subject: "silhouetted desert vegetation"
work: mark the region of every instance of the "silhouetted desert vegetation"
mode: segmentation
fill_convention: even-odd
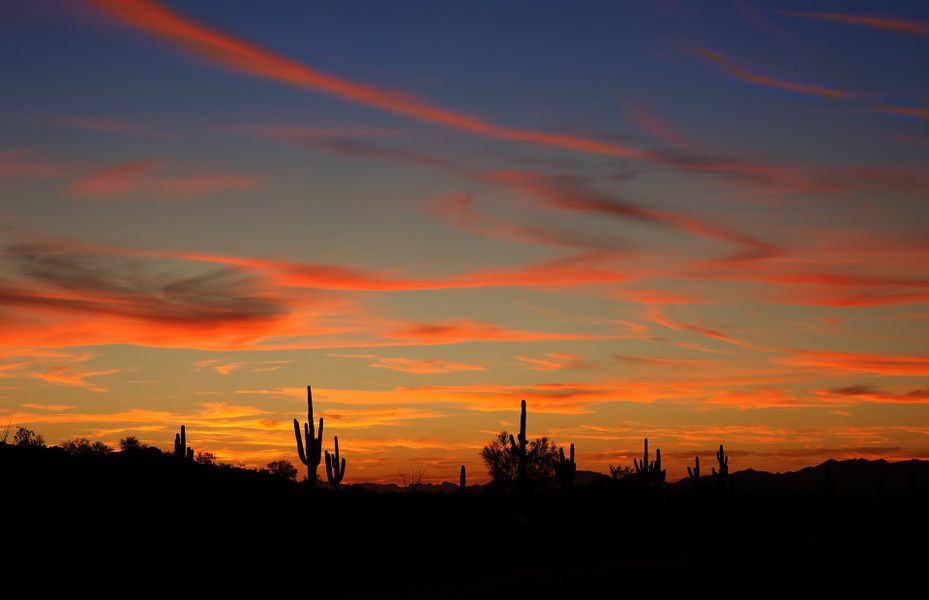
[[[294,425],[299,457],[312,471],[325,463],[327,481],[298,480],[290,461],[275,461],[262,470],[220,465],[207,453],[186,446],[186,428],[181,425],[171,452],[124,437],[118,450],[82,438],[48,448],[38,434],[22,426],[0,443],[0,498],[8,557],[4,561],[4,590],[42,597],[59,590],[96,596],[188,598],[249,594],[264,598],[300,595],[337,598],[394,597],[472,598],[525,593],[541,596],[602,597],[689,595],[746,596],[818,591],[834,595],[847,590],[885,592],[918,581],[929,543],[929,462],[831,461],[795,472],[779,474],[731,469],[724,445],[720,445],[710,476],[702,475],[698,460],[682,481],[668,482],[658,448],[651,459],[647,439],[632,468],[615,466],[608,475],[578,469],[573,443],[566,452],[543,439],[529,439],[523,402],[519,435],[500,434],[481,454],[493,480],[469,487],[463,466],[455,483],[426,485],[412,472],[404,485],[343,484],[346,458],[322,448],[323,420],[314,428],[311,402],[307,426]]]

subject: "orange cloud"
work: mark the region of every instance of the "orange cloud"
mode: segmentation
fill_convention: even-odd
[[[197,198],[227,191],[249,190],[258,187],[262,181],[259,177],[234,174],[207,174],[184,176],[168,176],[161,172],[163,165],[159,160],[141,160],[108,167],[98,171],[68,186],[68,191],[78,197],[94,199],[113,199],[135,194],[149,194],[159,198],[175,200]]]
[[[616,156],[648,158],[648,153],[607,142],[569,135],[531,131],[498,125],[481,118],[448,110],[428,103],[408,94],[356,83],[317,71],[253,43],[188,19],[150,0],[123,1],[119,0],[94,0],[95,4],[109,15],[125,24],[161,38],[198,57],[241,73],[327,94],[355,103],[418,120],[477,135],[563,148],[583,152]]]
[[[544,359],[533,358],[521,356],[516,356],[517,360],[531,365],[529,368],[536,371],[544,372],[568,369],[575,369],[581,367],[582,363],[579,357],[570,354],[562,353],[547,353]]]
[[[81,387],[96,392],[105,392],[108,390],[91,382],[87,381],[88,378],[114,374],[120,371],[120,369],[113,369],[93,371],[80,371],[75,369],[71,366],[54,366],[46,371],[31,374],[36,378],[41,379],[50,383]]]
[[[728,58],[717,52],[701,49],[694,54],[719,66],[733,76],[743,81],[761,86],[795,92],[818,97],[833,99],[846,99],[857,95],[850,92],[826,87],[798,83],[776,79],[755,73],[741,68],[732,63]]]
[[[890,376],[929,376],[929,356],[911,355],[895,355],[863,354],[822,351],[802,351],[792,356],[775,359],[778,363],[796,367],[815,369],[827,369],[850,373],[871,373]]]
[[[484,367],[477,365],[432,359],[423,359],[419,360],[395,357],[396,358],[381,358],[369,364],[370,367],[387,369],[397,371],[416,374],[427,374],[444,373],[464,371],[484,371]]]

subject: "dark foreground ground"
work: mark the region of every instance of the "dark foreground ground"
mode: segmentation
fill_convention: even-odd
[[[734,474],[732,492],[721,495],[706,477],[698,494],[684,483],[658,490],[600,481],[562,493],[540,490],[521,503],[511,496],[476,489],[467,494],[380,494],[348,487],[336,494],[256,472],[176,462],[171,456],[150,454],[74,457],[55,449],[0,446],[0,509],[3,543],[0,597],[124,597],[193,598],[222,596],[260,598],[513,598],[518,597],[602,598],[695,596],[780,597],[790,594],[835,596],[871,593],[890,598],[913,584],[915,597],[923,596],[929,572],[929,464],[845,461],[784,477],[748,471]]]

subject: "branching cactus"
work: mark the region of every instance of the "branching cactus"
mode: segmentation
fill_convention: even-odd
[[[312,395],[311,388],[308,384],[307,388],[308,422],[303,425],[303,436],[305,440],[306,452],[304,448],[304,442],[301,438],[300,425],[298,419],[293,419],[294,430],[299,458],[302,463],[308,467],[307,480],[310,487],[315,487],[317,482],[317,470],[321,461],[323,428],[323,418],[319,417],[318,432],[314,429],[313,416]]]
[[[699,489],[701,476],[700,471],[700,465],[699,456],[695,456],[695,465],[692,469],[689,465],[687,468],[688,478],[693,482],[694,489]]]
[[[559,448],[559,462],[555,465],[555,469],[557,478],[561,484],[562,489],[564,490],[573,486],[576,472],[575,453],[575,448],[573,442],[570,446],[569,458],[566,459],[563,448]]]
[[[637,459],[634,459],[634,466],[636,474],[640,477],[644,485],[648,484],[649,477],[648,472],[649,472],[648,453],[648,439],[644,438],[644,456],[640,464]]]
[[[527,488],[527,463],[539,450],[538,446],[534,447],[531,451],[527,451],[528,443],[526,432],[527,409],[525,400],[521,400],[520,432],[517,439],[511,433],[509,437],[510,445],[510,452],[517,457],[517,488],[520,494],[526,493]]]
[[[186,445],[186,429],[184,425],[181,424],[180,433],[175,435],[174,448],[174,455],[177,460],[185,460],[188,462],[193,462],[194,456],[194,450]]]
[[[664,483],[666,479],[666,470],[661,468],[661,456],[660,449],[656,449],[656,458],[654,462],[650,467],[651,482],[657,487],[658,487]]]
[[[654,461],[648,462],[648,438],[644,439],[644,453],[641,463],[634,458],[634,465],[636,473],[641,479],[644,486],[652,485],[659,486],[664,483],[666,476],[666,470],[661,469],[661,458],[660,449],[656,449],[656,457]]]
[[[465,465],[461,465],[459,475],[459,493],[463,494],[467,492],[467,487],[466,470]]]
[[[729,486],[728,456],[725,455],[723,446],[721,443],[716,454],[716,458],[719,466],[719,472],[715,468],[711,468],[712,475],[716,483],[718,489],[725,492]]]
[[[346,461],[344,457],[340,458],[338,437],[334,435],[334,455],[330,455],[329,451],[325,451],[325,458],[327,478],[332,488],[337,491],[344,477],[345,473]]]

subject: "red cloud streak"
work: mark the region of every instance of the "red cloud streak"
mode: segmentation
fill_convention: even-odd
[[[788,11],[775,11],[781,14],[800,17],[810,19],[850,24],[903,33],[921,35],[929,35],[929,23],[869,15],[857,15],[844,13],[822,12]]]
[[[106,13],[128,25],[164,39],[199,57],[243,73],[329,94],[349,101],[426,122],[440,125],[477,135],[564,148],[589,153],[628,157],[651,158],[650,153],[607,142],[569,135],[532,131],[499,125],[481,118],[435,106],[408,94],[356,83],[317,71],[258,45],[188,19],[150,0],[92,0]]]

